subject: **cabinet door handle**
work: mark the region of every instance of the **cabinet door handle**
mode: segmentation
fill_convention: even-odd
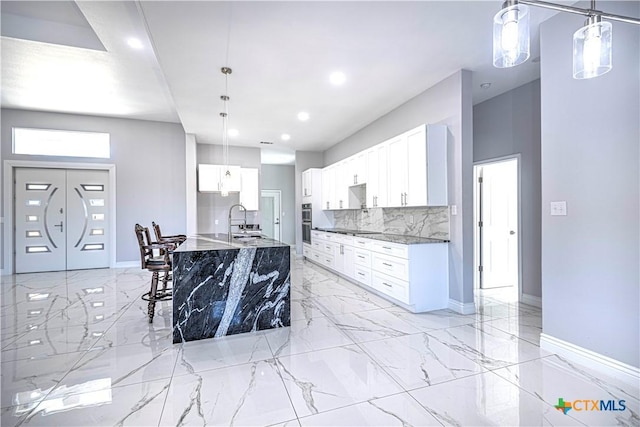
[[[391,287],[393,286],[385,282],[381,283],[385,286],[390,287]]]
[[[366,258],[364,256],[358,255],[359,258],[364,259]]]
[[[381,263],[384,265],[390,267],[394,266],[393,265],[388,263]]]
[[[357,274],[363,277],[364,277],[364,274],[360,272],[357,273]]]
[[[382,248],[387,250],[391,250],[392,248],[391,247],[383,246]]]

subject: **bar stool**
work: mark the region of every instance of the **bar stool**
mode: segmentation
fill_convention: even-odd
[[[176,243],[164,242],[152,242],[148,228],[135,224],[135,231],[140,250],[141,258],[141,268],[152,272],[152,277],[150,291],[142,295],[142,299],[149,302],[148,307],[148,311],[149,323],[152,323],[155,312],[155,305],[157,301],[172,300],[172,289],[167,287],[168,281],[172,279],[170,275],[172,270],[171,253],[176,247]],[[162,289],[158,290],[158,283],[160,279],[160,273],[164,273],[162,277]],[[159,254],[155,255],[154,250],[158,250]],[[147,241],[145,244],[145,237]]]
[[[187,236],[182,234],[176,235],[162,235],[162,233],[159,224],[152,222],[152,225],[157,241],[163,243],[175,243],[177,246],[181,244],[186,240]]]

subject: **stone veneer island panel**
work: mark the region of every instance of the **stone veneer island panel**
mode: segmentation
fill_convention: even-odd
[[[267,239],[258,239],[245,243],[229,243],[226,235],[203,235],[188,239],[173,253],[173,342],[177,343],[282,327],[290,326],[290,247],[278,241]]]

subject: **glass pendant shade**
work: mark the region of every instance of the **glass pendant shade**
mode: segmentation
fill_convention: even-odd
[[[612,27],[611,23],[600,21],[599,17],[590,17],[587,21],[586,25],[575,32],[573,38],[573,77],[576,79],[587,79],[600,76],[606,73],[612,69]]]
[[[529,58],[530,54],[529,17],[529,8],[525,5],[517,3],[509,6],[506,2],[505,7],[495,15],[493,29],[493,63],[496,68],[506,68],[515,66],[524,62]]]

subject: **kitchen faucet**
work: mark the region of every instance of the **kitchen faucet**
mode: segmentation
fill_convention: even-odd
[[[242,209],[244,212],[244,226],[243,231],[246,231],[247,225],[247,211],[245,207],[240,203],[232,205],[229,209],[228,218],[228,238],[231,239],[232,237],[232,233],[231,229],[232,225],[231,220],[232,222],[232,211],[234,207],[238,207]]]

